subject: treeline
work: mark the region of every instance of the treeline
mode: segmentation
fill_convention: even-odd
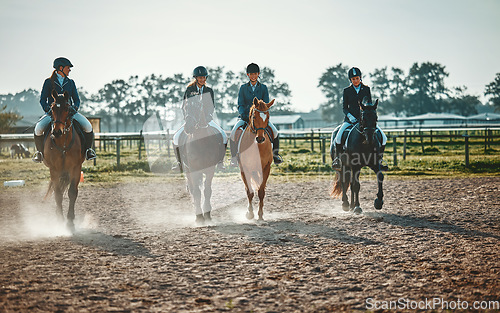
[[[424,62],[420,64],[416,63],[406,72],[399,68],[379,68],[370,73],[363,72],[364,81],[370,80],[373,100],[377,98],[381,101],[380,114],[393,113],[397,116],[409,116],[433,112],[441,112],[454,113],[466,116],[476,113],[476,107],[480,102],[477,96],[467,94],[467,89],[463,86],[448,88],[444,82],[448,75],[444,66],[437,63]],[[143,78],[132,76],[127,79],[118,79],[106,84],[96,93],[90,93],[83,89],[76,80],[82,102],[81,110],[85,115],[101,117],[103,129],[114,131],[129,130],[128,124],[139,125],[154,113],[179,111],[186,86],[194,78],[180,73],[166,76],[152,74]],[[237,113],[237,98],[240,85],[248,81],[244,71],[236,72],[220,67],[208,68],[209,76],[207,84],[215,90],[216,111],[219,118],[226,119],[234,117]],[[318,86],[327,98],[326,102],[321,104],[323,120],[337,122],[342,121],[342,91],[349,83],[347,72],[350,67],[341,63],[326,69],[319,79]],[[28,89],[15,94],[0,95],[0,129],[5,130],[23,116],[42,115],[39,105],[39,90]],[[273,108],[274,113],[286,113],[290,112],[292,94],[288,84],[277,80],[275,76],[275,71],[265,66],[261,71],[261,81],[268,86],[271,97],[279,100]],[[496,108],[500,110],[500,72],[493,81],[485,87],[485,94]],[[14,110],[17,114],[11,114]]]
[[[373,102],[377,97],[380,101],[379,111],[382,115],[392,113],[398,116],[411,116],[428,113],[453,113],[465,116],[477,113],[476,106],[481,103],[478,96],[468,95],[466,86],[446,87],[445,80],[449,75],[442,64],[425,62],[420,64],[415,62],[407,72],[395,67],[390,68],[386,67],[377,69],[370,73],[364,73],[363,78],[370,77]],[[344,116],[339,106],[342,102],[343,89],[347,84],[348,80],[347,73],[350,67],[341,63],[327,69],[320,78],[318,86],[329,100],[321,105],[323,117],[330,121],[337,121]],[[500,73],[497,73],[495,81],[486,86],[485,96],[490,96],[490,102],[500,110]]]

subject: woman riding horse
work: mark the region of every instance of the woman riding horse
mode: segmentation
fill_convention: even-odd
[[[269,101],[269,93],[266,85],[259,82],[258,80],[260,73],[260,69],[258,65],[254,63],[250,63],[247,67],[246,71],[250,81],[240,87],[238,97],[238,105],[239,119],[233,128],[230,136],[231,166],[235,167],[238,166],[237,158],[238,148],[238,140],[239,140],[243,130],[249,122],[249,112],[255,98],[262,100],[267,104]],[[273,159],[275,164],[279,164],[283,162],[282,158],[279,154],[279,134],[277,128],[269,121],[268,131],[273,137]]]
[[[92,148],[94,137],[92,126],[88,119],[78,112],[80,105],[80,100],[75,83],[72,79],[69,79],[69,74],[73,66],[67,58],[59,57],[54,60],[53,64],[54,70],[50,78],[46,78],[41,91],[40,103],[45,113],[37,123],[34,132],[36,151],[33,157],[33,161],[40,163],[43,161],[43,145],[51,119],[50,112],[50,106],[53,101],[52,95],[52,91],[55,90],[57,94],[62,94],[66,91],[69,95],[73,118],[82,128],[84,135],[85,146],[84,150],[86,159],[91,160],[96,158],[96,153]]]
[[[344,122],[338,131],[335,137],[332,141],[332,147],[335,147],[335,158],[331,166],[336,170],[341,170],[340,154],[343,152],[342,137],[345,130],[349,127],[356,124],[360,119],[360,103],[366,101],[372,104],[372,100],[370,88],[362,83],[361,76],[361,72],[358,67],[353,67],[348,71],[348,75],[351,85],[347,87],[343,90],[343,111],[345,115]],[[377,126],[377,130],[381,133],[382,139],[379,158],[379,162],[381,163],[381,168],[384,172],[388,170],[387,166],[383,164],[382,156],[385,149],[387,138],[383,131]]]
[[[213,120],[214,106],[214,93],[212,89],[206,85],[206,80],[208,76],[208,70],[203,66],[198,66],[193,71],[193,76],[194,80],[188,85],[184,94],[182,110],[183,109],[184,120],[189,115],[187,111],[189,110],[200,111],[208,125],[218,131],[222,135],[224,147],[227,147],[227,136],[222,128]],[[182,166],[179,147],[181,137],[186,135],[184,131],[186,123],[184,123],[173,136],[173,143],[176,159],[177,161],[173,164],[172,169],[174,171],[183,171]],[[217,165],[217,169],[224,170],[224,165],[223,163],[224,159],[223,157]]]

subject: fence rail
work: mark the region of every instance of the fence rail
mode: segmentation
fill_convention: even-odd
[[[433,139],[448,138],[450,141],[463,138],[465,165],[469,167],[470,153],[470,139],[483,139],[485,152],[493,145],[500,145],[500,127],[466,127],[461,128],[418,128],[396,129],[383,129],[388,138],[388,145],[392,145],[394,166],[398,165],[398,155],[397,153],[398,145],[403,147],[402,159],[406,159],[407,152],[408,138],[412,144],[414,140],[418,140],[424,155],[425,153],[425,146],[433,145]],[[122,144],[128,142],[131,147],[135,141],[138,148],[138,157],[141,161],[143,151],[145,151],[149,142],[157,140],[161,149],[165,146],[169,158],[171,153],[171,141],[174,133],[167,130],[165,131],[147,132],[127,132],[105,133],[96,133],[95,140],[99,150],[107,151],[108,147],[112,145],[116,150],[117,165],[120,165],[121,150]],[[280,130],[280,138],[291,143],[295,146],[296,142],[301,140],[310,142],[310,149],[313,153],[318,147],[321,152],[322,162],[326,164],[328,152],[327,144],[329,148],[331,135],[334,128],[327,129],[293,130]],[[17,142],[21,142],[33,144],[34,140],[32,134],[0,134],[0,149],[6,148],[9,149],[11,144]],[[398,139],[402,139],[403,143],[398,143]],[[431,142],[425,142],[424,139],[429,139]]]

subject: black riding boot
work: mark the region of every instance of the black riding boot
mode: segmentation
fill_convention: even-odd
[[[236,141],[234,141],[230,139],[230,145],[231,159],[230,166],[233,167],[238,167],[237,154],[238,149]]]
[[[339,170],[340,172],[341,168],[342,164],[341,165],[340,155],[341,155],[343,151],[343,147],[342,144],[335,144],[335,157],[332,163],[332,168],[335,170]]]
[[[43,149],[44,139],[44,135],[39,136],[35,135],[34,136],[35,146],[37,151],[35,153],[32,158],[33,161],[39,163],[41,163],[43,160]]]
[[[84,150],[85,148],[85,156],[87,160],[92,160],[96,158],[96,154],[94,150],[92,148],[94,140],[94,134],[92,130],[90,133],[88,133],[84,132],[85,145]]]
[[[172,166],[171,170],[174,171],[180,171],[181,174],[183,171],[182,165],[181,162],[180,151],[178,146],[174,145],[173,144],[174,149],[174,153],[176,158],[176,161]]]
[[[216,166],[217,169],[220,170],[224,170],[226,169],[224,165],[224,162],[225,152],[227,148],[227,144],[228,143],[224,144],[224,153],[221,160],[219,162]]]
[[[273,147],[273,156],[274,164],[278,165],[282,163],[283,161],[282,157],[279,154],[279,134],[273,141],[272,143]]]
[[[378,157],[378,162],[380,165],[380,170],[383,171],[388,171],[389,169],[389,168],[385,163],[384,165],[385,161],[383,160],[383,156],[385,149],[385,145],[382,145],[380,148],[379,154]]]

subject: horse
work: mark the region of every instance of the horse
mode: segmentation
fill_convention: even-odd
[[[211,221],[211,209],[212,182],[215,172],[215,167],[224,156],[225,152],[225,148],[222,136],[219,132],[209,125],[203,110],[203,104],[198,106],[190,106],[186,108],[186,113],[184,129],[184,133],[181,135],[179,149],[181,160],[187,182],[188,189],[192,197],[194,207],[196,216],[196,223],[200,224],[206,221]],[[203,206],[201,205],[202,187],[204,199]]]
[[[252,202],[255,191],[258,191],[259,202],[258,219],[263,221],[263,209],[266,185],[270,172],[271,165],[273,161],[272,140],[270,134],[266,132],[270,118],[269,109],[274,103],[274,98],[269,104],[255,98],[249,112],[249,123],[243,132],[239,141],[238,156],[238,161],[243,182],[244,182],[248,200],[248,207],[246,217],[250,220],[254,218]]]
[[[53,190],[57,207],[56,212],[60,219],[63,219],[62,201],[64,192],[68,189],[69,205],[69,209],[67,215],[67,227],[74,232],[75,204],[78,194],[78,187],[80,180],[82,164],[85,159],[81,146],[81,138],[77,135],[74,124],[73,126],[72,109],[69,99],[69,93],[65,91],[61,96],[53,89],[52,94],[54,101],[51,105],[50,112],[52,119],[50,127],[50,132],[47,137],[44,144],[44,164],[50,169],[50,183],[46,194],[45,199],[50,195]]]
[[[30,154],[29,150],[27,149],[25,145],[21,143],[22,144],[15,144],[11,145],[10,152],[11,157],[12,159],[16,158],[21,159],[24,157],[29,158]]]
[[[359,123],[355,124],[348,135],[345,147],[345,151],[340,156],[342,166],[340,171],[336,175],[336,179],[335,184],[331,192],[332,198],[338,198],[342,193],[342,207],[345,212],[351,210],[356,214],[362,214],[362,208],[360,207],[359,198],[360,185],[359,178],[361,169],[366,166],[373,170],[377,174],[378,190],[377,197],[374,202],[374,207],[378,210],[382,209],[383,203],[383,184],[384,176],[380,165],[381,134],[377,131],[377,114],[378,98],[374,104],[368,103],[359,103],[361,111],[361,117]],[[351,190],[351,204],[349,204],[347,193],[350,184]],[[332,161],[335,153],[331,151]],[[335,131],[332,138],[335,138]],[[332,147],[336,146],[332,143]]]

